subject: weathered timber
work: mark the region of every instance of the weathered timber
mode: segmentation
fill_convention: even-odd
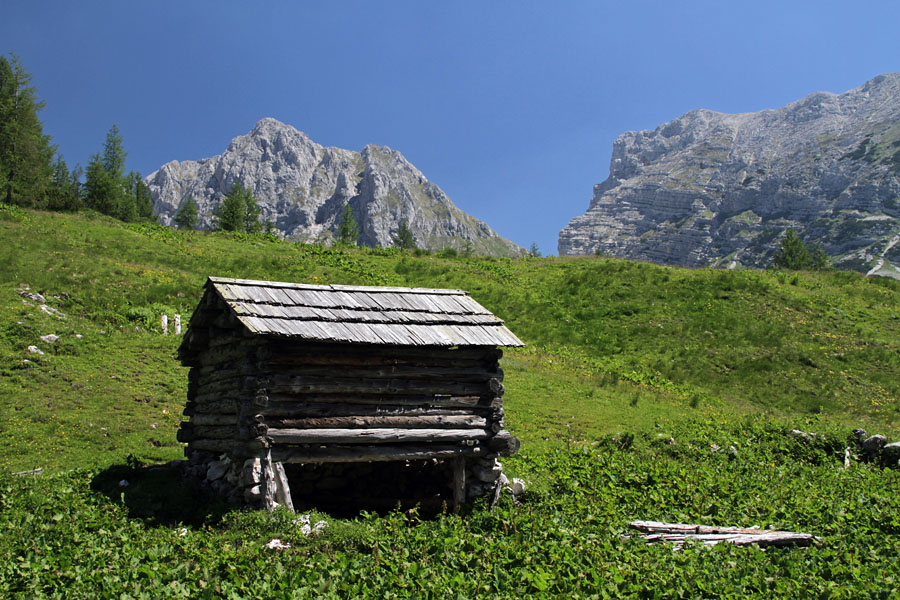
[[[203,401],[195,401],[193,409],[196,414],[236,414],[238,411],[238,400],[234,398],[224,398],[226,399]]]
[[[282,462],[275,462],[273,466],[275,479],[276,489],[275,498],[277,502],[289,510],[293,512],[294,508],[288,481]]]
[[[378,429],[269,429],[267,436],[276,444],[295,444],[358,443],[362,444],[373,443],[413,442],[447,442],[485,439],[491,436],[486,430],[466,429],[418,429],[380,428]]]
[[[215,426],[203,425],[196,425],[193,427],[194,439],[234,439],[238,430],[236,425]]]
[[[233,439],[198,439],[190,442],[190,446],[192,449],[209,451],[214,452],[230,452],[235,453],[236,450],[240,448],[240,444]]]
[[[290,404],[283,415],[278,415],[266,408],[261,411],[260,416],[272,427],[286,426],[295,427],[295,425],[283,425],[289,421],[295,419],[330,417],[349,417],[398,416],[410,417],[419,416],[467,416],[474,415],[488,418],[493,417],[496,411],[489,408],[477,406],[458,408],[443,408],[428,406],[418,406],[383,404],[322,403],[295,402]]]
[[[334,354],[334,345],[310,343],[299,345],[292,341],[274,339],[259,357],[271,360],[275,359],[288,361],[305,357],[319,357],[330,355],[343,360],[407,361],[410,365],[425,359],[454,360],[499,361],[503,354],[502,349],[492,346],[486,346],[454,349],[419,347],[413,348],[401,346],[395,347],[386,346],[377,354],[373,354],[370,347],[366,345],[344,345],[339,354]]]
[[[411,416],[355,416],[281,419],[276,422],[266,422],[272,428],[288,428],[307,429],[320,428],[325,429],[348,428],[397,428],[418,429],[437,428],[460,429],[466,428],[485,429],[490,426],[486,418],[472,415],[454,416],[432,415],[427,414]]]
[[[368,393],[383,394],[426,394],[431,393],[457,396],[493,394],[502,396],[503,386],[496,378],[491,378],[485,382],[465,382],[447,381],[438,383],[417,381],[399,378],[389,379],[338,378],[277,375],[271,377],[268,388],[270,397],[274,393],[335,393],[364,394]]]
[[[741,546],[756,544],[761,547],[772,546],[808,546],[821,539],[810,534],[755,528],[723,527],[649,521],[632,521],[629,526],[645,534],[640,536],[649,543],[666,542],[680,546],[690,539],[709,545],[714,545],[722,542],[726,542]]]
[[[369,395],[326,394],[314,395],[299,394],[295,395],[283,394],[269,394],[264,413],[269,414],[277,414],[281,411],[290,411],[310,403],[339,405],[344,404],[422,407],[447,408],[491,408],[490,403],[484,403],[481,397],[467,396],[383,395],[379,394]]]
[[[376,380],[381,379],[394,379],[398,378],[412,380],[470,382],[485,382],[492,378],[502,379],[503,374],[501,369],[489,372],[483,368],[460,368],[400,366],[380,365],[374,366],[356,367],[352,369],[354,376],[359,378]],[[309,377],[339,377],[346,376],[347,368],[343,366],[339,368],[335,367],[299,366],[274,370],[266,364],[260,364],[260,371],[269,372],[276,376]]]
[[[486,450],[479,446],[470,447],[447,444],[426,444],[378,445],[369,446],[363,445],[344,446],[334,445],[322,447],[305,447],[275,446],[272,450],[273,459],[280,462],[291,463],[305,463],[310,464],[336,462],[375,462],[409,460],[443,459],[461,456],[473,457],[483,455]]]
[[[457,512],[465,501],[466,475],[465,459],[461,457],[457,457],[453,459],[452,470],[452,482],[451,486],[453,493],[453,510]]]
[[[210,425],[232,425],[236,426],[238,422],[238,416],[235,414],[195,414],[191,420],[191,421],[195,426]]]

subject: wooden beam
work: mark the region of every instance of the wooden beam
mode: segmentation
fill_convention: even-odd
[[[483,430],[491,426],[486,418],[472,415],[454,416],[433,415],[427,414],[408,416],[351,416],[308,418],[291,418],[276,420],[267,420],[267,424],[272,428],[287,429],[352,429],[391,428],[426,429],[440,428],[455,429],[479,429]]]
[[[464,503],[466,498],[466,478],[465,457],[458,457],[453,459],[452,470],[452,480],[451,487],[453,495],[453,511],[458,511]]]
[[[485,455],[485,449],[479,446],[470,447],[448,444],[405,444],[403,445],[356,445],[350,446],[304,447],[276,446],[272,449],[273,459],[279,462],[312,464],[323,463],[377,462],[412,460],[447,459],[462,456],[471,456],[476,457]]]
[[[287,444],[374,443],[417,442],[450,442],[487,439],[491,434],[485,430],[471,429],[418,429],[396,428],[377,428],[373,429],[269,429],[267,436],[276,444]]]

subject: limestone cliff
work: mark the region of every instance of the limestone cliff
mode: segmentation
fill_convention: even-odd
[[[346,205],[350,205],[359,227],[361,245],[389,247],[402,219],[407,221],[418,247],[432,249],[454,248],[458,250],[469,248],[475,253],[517,257],[525,252],[522,248],[502,238],[487,225],[457,208],[438,186],[432,183],[397,151],[383,146],[368,145],[360,152],[321,146],[299,131],[272,118],[264,118],[249,133],[234,139],[222,155],[195,161],[169,162],[147,177],[155,208],[162,224],[172,224],[179,206],[191,195],[199,205],[201,227],[210,228],[214,222],[216,209],[230,189],[238,182],[255,193],[264,220],[271,220],[280,234],[291,240],[331,243],[342,221]]]
[[[900,73],[877,76],[860,87],[841,94],[819,92],[779,109],[743,114],[725,114],[707,110],[694,110],[651,131],[628,132],[615,139],[608,179],[596,187],[587,213],[572,220],[559,236],[559,255],[602,254],[683,266],[766,266],[786,229],[793,228],[808,242],[820,242],[837,267],[900,277],[900,87]]]

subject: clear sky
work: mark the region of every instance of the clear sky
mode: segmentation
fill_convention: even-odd
[[[109,126],[118,124],[128,152],[128,168],[147,175],[169,160],[197,159],[222,153],[232,138],[247,133],[260,118],[271,116],[304,131],[317,143],[359,151],[370,142],[398,149],[463,210],[487,222],[502,235],[526,247],[535,242],[544,254],[555,254],[558,231],[588,207],[593,185],[606,179],[613,140],[623,131],[652,128],[695,108],[740,112],[775,108],[816,91],[844,92],[883,72],[900,71],[900,2],[798,1],[514,1],[490,0],[441,2],[424,0],[255,2],[184,0],[162,2],[3,0],[0,4],[0,53],[17,52],[46,106],[40,118],[71,168],[100,150]]]

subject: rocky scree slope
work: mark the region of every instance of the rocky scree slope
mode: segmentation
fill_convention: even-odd
[[[602,254],[681,266],[766,267],[786,230],[793,227],[806,241],[820,242],[837,267],[900,278],[900,74],[882,74],[857,88],[841,94],[818,92],[779,109],[740,114],[725,114],[707,110],[694,110],[651,131],[627,132],[615,139],[608,180],[596,186],[588,211],[570,222],[559,234],[559,255]]]
[[[501,237],[486,224],[459,210],[437,185],[432,183],[397,151],[384,146],[368,145],[360,152],[321,146],[299,131],[272,118],[264,118],[246,135],[235,138],[223,154],[195,161],[170,161],[147,177],[155,210],[163,224],[172,225],[179,206],[190,196],[198,203],[201,228],[213,228],[217,208],[231,188],[238,183],[253,191],[260,207],[263,220],[271,220],[282,235],[291,240],[328,244],[333,241],[342,222],[346,205],[350,205],[359,227],[361,245],[389,247],[402,219],[406,220],[418,247],[432,249],[454,248],[460,250],[470,247],[474,253],[504,256],[524,255],[524,249]]]

